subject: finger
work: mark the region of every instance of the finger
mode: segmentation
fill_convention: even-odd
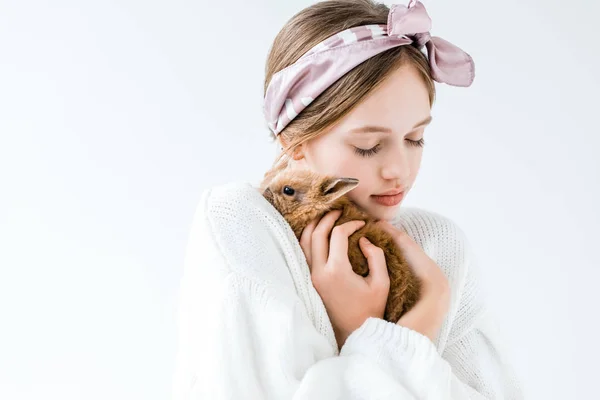
[[[363,237],[359,240],[359,244],[363,253],[367,259],[369,270],[369,274],[365,279],[369,286],[374,287],[384,287],[389,289],[390,282],[384,250],[376,246],[365,237]]]
[[[334,227],[331,237],[331,246],[329,254],[330,254],[329,260],[333,259],[333,257],[348,257],[348,238],[356,231],[365,225],[365,221],[361,220],[353,220]]]
[[[426,281],[436,278],[440,276],[441,271],[437,265],[426,253],[422,247],[409,236],[406,232],[395,227],[388,222],[383,220],[376,223],[379,225],[386,231],[391,234],[395,244],[401,249],[404,257],[415,274]]]
[[[341,210],[336,210],[328,213],[320,219],[312,234],[311,241],[311,255],[313,266],[313,272],[322,268],[323,268],[327,261],[329,252],[329,235],[336,221],[341,215]]]
[[[307,262],[310,268],[312,262],[311,251],[311,240],[312,234],[315,228],[319,218],[315,218],[304,228],[301,234],[300,241],[300,245],[305,255]]]

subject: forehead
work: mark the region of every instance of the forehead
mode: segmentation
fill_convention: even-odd
[[[331,130],[338,131],[345,131],[358,126],[367,125],[373,125],[386,126],[396,132],[409,132],[413,126],[430,115],[431,109],[428,89],[418,71],[413,66],[403,66],[392,73],[376,88],[370,93]]]

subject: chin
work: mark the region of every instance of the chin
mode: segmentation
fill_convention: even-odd
[[[370,202],[369,206],[365,208],[366,212],[371,216],[377,219],[382,220],[390,220],[394,219],[402,203],[400,203],[394,206],[385,206]]]

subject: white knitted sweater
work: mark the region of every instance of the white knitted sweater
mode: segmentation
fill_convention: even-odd
[[[448,277],[451,287],[451,306],[435,343],[416,331],[376,318],[370,318],[350,335],[339,352],[326,310],[312,283],[304,254],[289,225],[250,182],[235,182],[214,187],[203,192],[191,229],[179,295],[178,322],[178,349],[173,380],[173,400],[194,399],[218,400],[231,399],[315,400],[326,399],[522,399],[523,395],[519,380],[502,350],[502,341],[477,282],[478,266],[463,232],[449,219],[433,212],[413,207],[401,207],[393,224],[404,229],[440,267]]]

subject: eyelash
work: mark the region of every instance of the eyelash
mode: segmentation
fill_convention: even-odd
[[[355,147],[355,152],[361,156],[365,157],[369,157],[375,154],[379,151],[380,144],[379,144],[374,147],[370,149],[363,149]],[[417,141],[415,141],[407,139],[411,146],[419,147],[423,147],[425,145],[425,141],[423,137]]]

